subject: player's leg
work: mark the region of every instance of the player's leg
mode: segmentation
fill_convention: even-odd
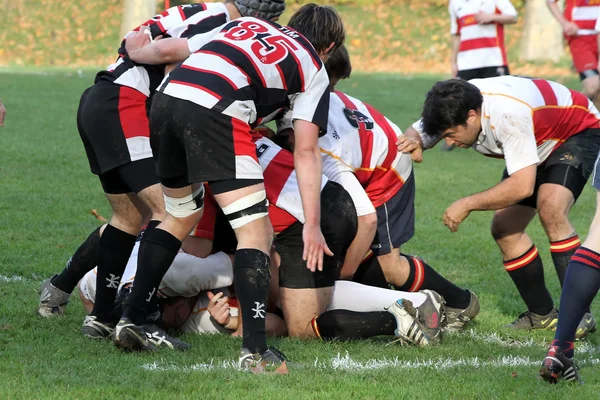
[[[525,231],[527,226],[536,214],[535,205],[529,206],[517,204],[495,212],[492,222],[491,231],[492,235],[500,249],[505,269],[513,281],[529,311],[522,314],[512,323],[508,327],[519,329],[541,329],[545,328],[552,329],[556,324],[557,317],[552,298],[545,284],[542,260],[537,249]]]
[[[582,81],[582,93],[591,100],[597,108],[600,107],[600,77],[597,70],[594,69],[585,71],[585,77]]]
[[[582,83],[582,93],[591,100],[598,107],[600,104],[599,92],[600,94],[600,82],[598,68],[599,57],[597,39],[596,35],[583,35],[581,36],[573,36],[568,39],[572,57],[575,68],[579,74],[580,79]]]
[[[376,208],[378,223],[376,241],[372,248],[382,269],[387,282],[402,291],[415,292],[424,289],[430,289],[440,294],[445,299],[447,306],[457,311],[457,315],[462,313],[473,302],[470,314],[473,318],[478,313],[477,298],[470,292],[458,287],[443,277],[421,259],[400,253],[400,246],[410,240],[414,234],[414,207],[415,185],[414,175],[411,175],[406,181],[400,191],[385,203]]]
[[[554,339],[543,362],[540,374],[545,380],[551,383],[556,383],[560,377],[568,381],[579,381],[580,379],[572,359],[574,352],[574,341],[581,321],[596,295],[600,289],[600,182],[599,165],[596,161],[593,184],[597,191],[597,201],[596,212],[586,239],[570,260],[562,290],[558,325]]]

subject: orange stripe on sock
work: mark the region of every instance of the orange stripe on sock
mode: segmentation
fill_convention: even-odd
[[[317,337],[318,338],[322,340],[321,334],[320,334],[317,323],[317,318],[319,317],[314,317],[311,321],[311,326],[313,330]]]
[[[508,272],[523,267],[527,265],[534,259],[538,256],[538,249],[534,246],[533,248],[522,256],[514,260],[509,261],[504,263],[505,268]]]
[[[409,292],[417,292],[420,288],[424,280],[424,268],[422,262],[417,258],[413,257],[412,259],[415,264],[415,277],[412,286],[410,287]]]
[[[550,247],[550,251],[553,252],[565,252],[577,247],[580,246],[580,240],[578,236],[576,236],[565,240],[553,242],[551,242]]]

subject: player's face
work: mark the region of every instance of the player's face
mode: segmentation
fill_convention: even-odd
[[[480,118],[476,111],[471,110],[468,115],[466,124],[452,127],[445,131],[443,137],[448,145],[464,148],[470,148],[477,140],[481,131],[481,127]]]

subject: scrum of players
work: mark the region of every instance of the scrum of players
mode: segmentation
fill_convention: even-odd
[[[352,68],[342,20],[333,7],[307,4],[294,13],[285,27],[276,22],[285,8],[284,0],[226,0],[222,3],[199,3],[173,7],[143,23],[123,38],[116,62],[97,74],[94,84],[82,94],[76,121],[93,174],[97,175],[113,211],[110,221],[92,232],[68,261],[64,270],[43,282],[37,314],[48,317],[63,315],[75,286],[87,312],[80,333],[90,339],[109,339],[123,351],[152,351],[161,347],[184,350],[192,347],[175,336],[179,332],[228,334],[242,337],[239,368],[256,370],[256,365],[280,367],[288,360],[281,351],[267,345],[267,336],[351,340],[386,335],[418,347],[439,344],[445,331],[461,329],[479,314],[478,295],[444,278],[422,258],[401,252],[401,246],[413,237],[415,225],[415,179],[411,163],[423,161],[423,151],[443,140],[448,147],[469,147],[486,156],[505,159],[506,167],[498,185],[456,201],[444,212],[444,223],[453,233],[472,211],[494,210],[491,233],[527,310],[506,327],[557,330],[539,373],[548,382],[581,381],[573,359],[574,341],[597,329],[589,306],[600,285],[600,218],[595,218],[589,235],[582,245],[567,215],[590,177],[600,191],[597,157],[600,149],[600,114],[592,102],[596,93],[589,89],[586,96],[549,80],[509,76],[504,47],[485,39],[496,25],[515,22],[516,12],[508,0],[484,13],[469,10],[472,2],[451,0],[452,32],[458,39],[452,69],[457,78],[436,83],[426,95],[421,118],[403,133],[398,126],[372,106],[334,88],[340,80],[350,78]],[[541,256],[524,229],[537,213],[548,237],[553,260],[563,291],[558,311],[545,285]],[[581,72],[586,89],[598,78],[597,64]]]

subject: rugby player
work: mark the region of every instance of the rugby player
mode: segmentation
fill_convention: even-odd
[[[358,216],[358,232],[346,255],[341,272],[342,279],[356,279],[362,283],[384,287],[391,286],[401,291],[414,292],[424,289],[430,289],[440,294],[446,302],[447,324],[448,329],[460,329],[479,313],[479,301],[474,293],[458,287],[441,276],[430,266],[419,258],[401,253],[400,247],[414,235],[414,206],[415,186],[410,157],[398,152],[395,143],[402,130],[371,106],[334,89],[338,81],[349,77],[351,73],[351,63],[346,49],[342,45],[326,63],[332,92],[330,99],[327,134],[319,139],[323,163],[323,171],[327,178],[342,185],[351,196]],[[370,250],[375,254],[377,261],[360,264]],[[287,126],[281,122],[280,134],[285,135]],[[383,269],[384,280],[377,279]]]
[[[320,130],[326,129],[328,95],[328,80],[322,61],[345,40],[342,20],[333,8],[308,4],[299,9],[291,18],[288,27],[253,18],[238,19],[204,35],[195,35],[183,48],[185,55],[191,54],[183,63],[170,72],[154,96],[150,117],[154,154],[163,187],[168,214],[160,228],[145,235],[141,245],[138,270],[133,290],[127,300],[124,316],[116,327],[114,340],[116,345],[126,349],[146,349],[140,315],[145,314],[148,303],[186,236],[202,215],[203,188],[198,182],[208,181],[218,203],[235,230],[238,242],[234,268],[235,284],[242,314],[244,336],[240,360],[248,365],[260,360],[276,364],[282,361],[280,355],[267,347],[264,331],[264,311],[269,289],[269,254],[272,237],[262,173],[251,138],[252,127],[272,119],[288,107],[293,110],[298,142],[294,158],[306,221],[303,226],[303,256],[311,270],[323,269],[323,253],[331,254],[320,230],[320,207],[321,167],[317,141]],[[137,62],[151,62],[166,39],[128,53]]]
[[[582,93],[595,103],[597,107],[600,103],[598,96],[600,92],[600,80],[598,67],[599,61],[599,55],[597,39],[599,31],[596,25],[600,9],[600,0],[565,0],[564,13],[560,9],[557,0],[547,0],[547,4],[554,17],[560,24],[563,30],[564,36],[568,43],[575,68],[579,74],[583,88]]]
[[[87,271],[86,265],[98,265],[98,292],[93,312],[83,322],[82,335],[92,338],[105,338],[112,333],[114,326],[108,321],[116,293],[113,282],[120,279],[145,217],[150,219],[145,232],[150,233],[165,216],[165,206],[150,147],[150,130],[148,116],[150,97],[164,76],[165,65],[152,65],[136,63],[126,54],[125,43],[139,33],[151,39],[163,37],[188,37],[205,32],[243,15],[254,15],[266,18],[277,18],[285,8],[284,0],[229,0],[224,3],[200,3],[173,7],[147,21],[125,36],[116,62],[97,74],[94,85],[82,94],[77,116],[78,128],[86,151],[92,172],[98,175],[113,212],[109,224],[94,230],[74,254],[60,275],[47,279],[42,285],[38,314],[48,316],[61,312],[75,286]]]
[[[464,148],[471,148],[490,157],[504,158],[506,165],[501,182],[488,190],[457,200],[445,211],[444,222],[453,233],[457,231],[460,223],[474,210],[495,210],[491,228],[491,232],[502,253],[505,268],[515,284],[528,309],[508,326],[517,329],[556,329],[558,313],[544,282],[542,261],[537,248],[524,231],[537,212],[550,243],[551,254],[559,280],[563,284],[569,260],[579,246],[580,241],[568,217],[569,211],[579,196],[591,172],[600,147],[600,114],[588,98],[557,83],[545,80],[506,76],[468,81],[449,80],[436,83],[426,96],[421,121],[417,121],[398,142],[400,151],[417,151],[416,158],[420,158],[419,145],[428,148],[441,139]],[[596,329],[596,322],[588,310],[578,329],[578,338]]]

